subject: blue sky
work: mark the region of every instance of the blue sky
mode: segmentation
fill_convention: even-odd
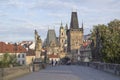
[[[13,41],[11,42],[26,40],[34,40],[34,30],[36,29],[43,40],[44,38],[45,40],[48,28],[51,29],[55,29],[56,31],[57,36],[58,36],[60,24],[62,20],[64,26],[67,23],[69,27],[70,22],[71,14],[72,10],[76,10],[78,14],[79,23],[79,27],[81,27],[81,24],[83,20],[84,26],[84,34],[86,34],[90,33],[91,28],[92,30],[93,25],[102,24],[106,24],[112,20],[116,19],[120,19],[120,0],[0,0],[0,41]]]

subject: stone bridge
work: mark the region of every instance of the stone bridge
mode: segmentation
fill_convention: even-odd
[[[120,80],[120,76],[115,75],[111,73],[106,72],[95,69],[90,67],[77,65],[59,65],[61,66],[56,66],[54,67],[50,66],[43,70],[39,70],[41,71],[31,73],[18,78],[15,80]]]

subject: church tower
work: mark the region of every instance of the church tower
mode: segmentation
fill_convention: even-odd
[[[65,47],[66,37],[67,39],[66,32],[66,31],[62,24],[62,22],[59,30],[59,39],[60,47],[60,51],[64,51]]]
[[[68,49],[68,52],[72,53],[76,53],[77,51],[80,47],[83,41],[83,24],[81,29],[80,27],[79,29],[78,17],[77,16],[77,12],[72,12],[71,16],[70,29],[67,30],[67,36],[68,40],[67,38],[68,42],[67,40],[68,44],[68,47],[67,45]]]

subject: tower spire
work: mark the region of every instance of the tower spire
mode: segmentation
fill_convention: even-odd
[[[61,27],[63,25],[61,20]]]
[[[84,31],[83,20],[82,21],[82,33]]]
[[[84,28],[83,23],[83,19],[82,22],[82,29],[84,29],[83,26]]]
[[[64,27],[63,26],[62,20],[61,23],[60,28]]]
[[[78,29],[79,27],[78,21],[77,12],[72,12],[71,18],[70,29]]]
[[[68,30],[68,25],[66,23],[65,29]]]

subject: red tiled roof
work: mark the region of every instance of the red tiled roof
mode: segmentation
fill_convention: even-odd
[[[89,41],[85,41],[87,42],[83,42],[83,47],[85,48],[92,43]]]
[[[47,56],[50,58],[59,58],[59,56],[57,55],[52,54]]]
[[[14,44],[8,44],[10,43],[7,44],[3,42],[0,42],[0,53],[21,53],[26,52],[26,49],[19,45],[15,46]]]
[[[27,56],[35,56],[35,51],[31,49],[30,48],[27,52]]]

